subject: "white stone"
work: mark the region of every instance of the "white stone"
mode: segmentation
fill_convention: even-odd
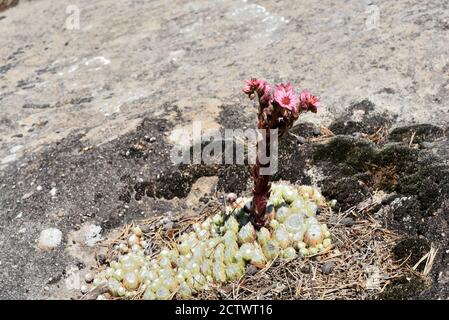
[[[22,200],[25,200],[32,196],[34,193],[35,192],[29,192],[27,193],[22,196]]]
[[[84,227],[83,226],[84,236],[84,240],[85,244],[89,246],[93,246],[98,242],[102,241],[103,239],[101,235],[101,230],[103,229],[99,226],[91,224]]]
[[[59,229],[53,228],[50,228],[43,230],[40,234],[38,241],[38,247],[43,250],[48,250],[53,249],[60,245],[60,244],[62,240],[62,233]]]
[[[86,285],[82,285],[80,289],[80,290],[82,294],[87,294],[85,293],[89,292],[89,289]]]
[[[94,280],[94,276],[93,274],[89,272],[89,273],[86,274],[84,280],[85,278],[85,282],[90,283]]]
[[[52,196],[56,196],[57,190],[56,188],[52,188],[50,191],[50,195]]]
[[[36,190],[39,191],[41,191],[42,190],[42,186],[38,185],[40,186],[37,186]]]

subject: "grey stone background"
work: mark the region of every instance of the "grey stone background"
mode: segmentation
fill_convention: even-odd
[[[213,127],[218,105],[239,103],[243,109],[250,110],[250,106],[240,92],[242,80],[252,76],[264,77],[271,81],[290,81],[302,88],[309,89],[319,96],[324,106],[317,117],[308,115],[306,119],[325,124],[343,112],[352,101],[368,98],[380,108],[398,115],[398,122],[443,124],[449,120],[449,63],[447,57],[449,34],[449,4],[446,0],[418,1],[331,1],[327,0],[281,1],[220,0],[214,1],[150,1],[138,0],[62,1],[38,0],[25,1],[1,14],[0,27],[0,135],[0,167],[63,137],[73,130],[87,130],[86,139],[97,145],[132,129],[140,115],[147,112],[161,114],[161,105],[166,102],[177,104],[187,122],[196,117]],[[73,29],[73,8],[79,9],[79,29]],[[24,135],[19,141],[14,135]]]
[[[21,0],[18,5],[0,12],[0,288],[0,298],[78,298],[82,276],[95,261],[94,248],[89,246],[126,222],[158,212],[179,212],[199,205],[193,191],[186,204],[148,199],[126,203],[118,200],[123,188],[156,175],[166,166],[170,143],[178,142],[172,130],[187,125],[193,120],[201,120],[204,128],[218,129],[232,120],[250,119],[253,113],[252,106],[240,92],[243,80],[252,76],[263,77],[271,82],[290,81],[301,88],[307,88],[320,97],[323,106],[317,115],[305,115],[300,121],[327,125],[346,112],[351,103],[367,99],[373,102],[378,113],[386,112],[395,118],[395,126],[418,123],[446,126],[449,119],[449,61],[447,56],[449,39],[449,2],[445,0],[415,1],[308,0],[296,1],[251,0],[181,1],[163,1],[125,0],[115,1]],[[126,156],[130,145],[151,136],[151,162]],[[210,192],[212,178],[191,189],[200,194]],[[40,233],[51,228],[60,230],[47,239]],[[352,116],[363,118],[362,110]],[[79,11],[79,28],[75,22]],[[150,119],[141,124],[143,117]]]

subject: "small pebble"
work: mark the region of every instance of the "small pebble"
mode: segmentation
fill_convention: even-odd
[[[34,193],[35,192],[29,192],[27,193],[22,196],[22,200],[25,200],[31,197]]]
[[[313,129],[313,133],[316,137],[317,136],[321,134],[321,131],[319,127],[315,126]]]
[[[38,241],[38,247],[43,250],[47,250],[55,248],[60,245],[60,244],[62,240],[62,233],[59,229],[53,228],[50,228],[43,230],[40,234]]]
[[[89,289],[86,285],[82,285],[80,289],[80,290],[82,294],[86,294],[89,290]]]
[[[325,262],[322,267],[322,270],[323,274],[327,275],[331,274],[335,266],[336,265],[332,262]]]
[[[86,277],[84,278],[86,283],[91,283],[94,279],[94,277],[92,273],[88,273],[84,276]]]
[[[57,189],[56,188],[52,188],[50,191],[50,195],[54,197],[55,195],[56,197]]]
[[[163,227],[165,230],[169,230],[173,229],[174,223],[171,221],[168,222],[163,225]]]
[[[42,190],[42,186],[38,185],[40,186],[37,186],[36,190],[39,191],[41,191]]]
[[[156,138],[155,137],[151,137],[149,141],[151,142],[155,142],[156,140]]]
[[[253,266],[254,265],[249,265],[247,269],[246,270],[246,274],[250,276],[251,276],[255,275],[258,271],[257,267]]]
[[[311,268],[310,265],[307,265],[301,268],[301,272],[305,274],[309,274],[311,272]]]
[[[300,136],[296,138],[298,139],[297,140],[299,144],[305,144],[307,142],[306,138],[305,138],[301,136]]]
[[[347,218],[343,218],[340,222],[343,226],[350,227],[353,225],[354,225],[354,219],[350,217],[345,217]]]

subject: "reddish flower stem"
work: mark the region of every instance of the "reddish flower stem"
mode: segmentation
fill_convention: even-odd
[[[270,167],[270,161],[264,165],[260,163],[262,153],[270,159],[270,129],[278,129],[278,137],[282,136],[293,124],[298,118],[300,113],[308,111],[316,112],[319,105],[319,99],[307,91],[303,91],[300,98],[294,93],[293,86],[289,83],[286,84],[282,83],[277,85],[274,94],[274,99],[271,95],[271,87],[263,80],[253,78],[247,81],[243,91],[250,99],[254,99],[258,106],[258,129],[266,130],[262,137],[265,141],[259,139],[257,141],[257,151],[256,162],[251,171],[254,180],[253,195],[253,199],[250,212],[253,223],[259,228],[267,224],[269,217],[267,213],[267,202],[271,192],[270,175],[262,175],[260,169]],[[265,149],[260,151],[261,141],[263,141]]]

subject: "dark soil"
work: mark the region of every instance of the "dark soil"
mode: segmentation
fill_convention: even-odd
[[[430,245],[428,241],[423,238],[415,237],[406,237],[400,241],[393,250],[396,260],[404,260],[408,259],[409,265],[413,265],[419,262],[419,261],[430,249]]]

